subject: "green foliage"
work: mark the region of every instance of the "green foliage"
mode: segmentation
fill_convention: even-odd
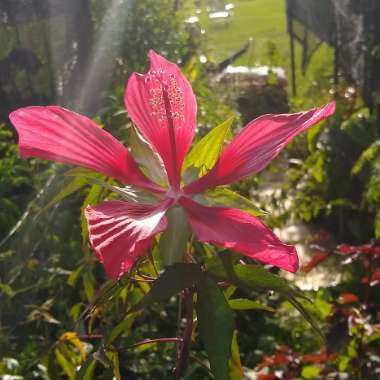
[[[300,145],[294,144],[290,153],[298,157],[291,161],[295,163],[287,171],[286,179],[281,187],[281,195],[275,199],[280,206],[285,199],[291,198],[292,208],[279,206],[280,213],[276,217],[276,223],[292,218],[312,222],[316,221],[329,230],[340,240],[358,243],[369,240],[375,233],[376,213],[380,205],[378,173],[378,135],[375,118],[366,116],[366,109],[353,112],[349,109],[349,104],[341,103],[334,118],[326,122],[324,127],[321,125],[311,129],[307,135],[307,145]]]
[[[183,290],[197,284],[202,278],[202,272],[200,268],[197,264],[186,264],[178,263],[167,267],[158,279],[154,283],[150,291],[138,304],[134,306],[131,312],[135,312],[143,309],[149,306],[153,303],[163,301],[177,294]]]
[[[203,176],[207,172],[214,166],[223,148],[225,141],[230,134],[230,129],[235,117],[231,117],[221,124],[214,128],[205,136],[196,143],[186,157],[183,166],[183,170],[193,167],[199,170],[199,176]]]
[[[87,205],[118,197],[131,201],[152,202],[146,194],[85,170],[75,169],[66,174],[74,178],[61,179],[60,166],[46,165],[37,160],[24,161],[18,158],[15,138],[8,128],[0,127],[0,239],[16,228],[0,249],[0,356],[0,376],[16,379],[81,379],[90,380],[171,378],[180,344],[174,341],[160,339],[180,336],[192,320],[189,366],[183,377],[192,380],[201,380],[213,376],[217,379],[241,380],[248,367],[268,373],[307,379],[325,379],[326,375],[370,379],[378,366],[379,335],[376,317],[379,312],[378,257],[365,247],[350,255],[345,252],[340,267],[344,280],[339,284],[306,295],[272,270],[261,266],[213,247],[195,242],[190,248],[187,234],[182,240],[178,238],[182,228],[172,228],[155,242],[150,255],[139,260],[129,274],[117,281],[107,281],[102,269],[89,249],[83,210]],[[270,217],[246,198],[262,179],[249,179],[231,189],[219,188],[208,192],[201,201],[210,205],[236,207],[258,216],[265,216],[276,226],[299,218],[329,228],[337,240],[361,241],[380,236],[380,173],[378,124],[367,112],[339,99],[338,113],[334,120],[313,128],[286,152],[292,159],[280,199],[270,205],[274,212]],[[230,132],[232,119],[220,124],[231,112],[211,85],[207,71],[197,60],[198,47],[184,29],[180,15],[172,12],[172,1],[125,1],[126,25],[114,25],[116,34],[126,35],[113,81],[116,88],[102,119],[109,129],[128,144],[146,173],[161,182],[162,168],[155,155],[148,155],[148,144],[132,129],[128,135],[126,114],[122,100],[127,73],[133,70],[144,71],[147,63],[146,50],[153,48],[179,62],[194,87],[198,100],[200,139],[184,163],[190,178],[192,165],[202,174],[214,165]],[[277,28],[285,21],[276,0],[268,2],[259,10],[262,1],[248,2],[237,9],[233,24],[249,24],[255,27],[255,44],[249,56],[272,66],[286,62],[285,43],[268,43],[267,29],[272,27],[263,16],[276,20]],[[292,101],[296,109],[319,103],[327,96],[329,72],[323,64],[320,71],[309,73],[302,87],[310,88],[306,102]],[[240,47],[242,37],[227,28],[220,29],[213,35],[223,59],[228,48]],[[92,13],[97,29],[107,6],[107,2],[92,0]],[[160,268],[171,263],[160,260],[158,251],[182,257],[197,263],[175,264]],[[326,344],[335,356],[326,353],[308,324],[321,335],[321,326],[327,334]],[[196,306],[190,317],[184,314],[185,294],[191,293]],[[281,209],[281,201],[292,199],[291,209]],[[331,57],[321,58],[326,49],[316,54],[320,65]],[[354,292],[350,302],[345,303],[342,294]],[[268,53],[266,57],[258,54],[265,46]],[[239,330],[239,343],[234,328],[234,319]],[[252,13],[258,17],[258,22],[252,23]],[[313,84],[310,78],[318,78],[318,84]]]
[[[14,143],[13,134],[4,124],[0,124],[0,201],[0,242],[20,218],[28,200],[28,196],[32,189],[33,183],[31,176],[32,171],[26,162],[22,161],[17,157],[18,153],[18,147]]]
[[[149,49],[153,49],[162,53],[166,53],[171,61],[176,61],[187,53],[186,44],[188,37],[183,27],[179,13],[174,12],[173,7],[173,2],[169,0],[164,0],[159,2],[152,0],[146,0],[142,1],[136,0],[129,1],[123,0],[121,6],[118,7],[119,12],[123,12],[123,17],[118,17],[119,22],[113,26],[114,38],[112,42],[121,52],[120,59],[127,62],[121,62],[118,69],[117,78],[124,83],[126,76],[126,63],[128,68],[128,72],[137,71],[142,72],[146,67],[146,57]],[[97,5],[95,9],[95,17],[102,18],[108,6],[108,2],[96,1]],[[127,38],[133,34],[134,38]]]
[[[147,175],[154,181],[159,184],[167,186],[165,173],[162,162],[157,153],[153,151],[150,145],[146,142],[134,126],[130,128],[129,146],[132,154],[136,161],[141,167],[145,168]]]
[[[222,292],[213,280],[207,276],[203,276],[197,286],[197,300],[196,307],[199,327],[201,336],[210,362],[210,366],[212,370],[216,380],[228,380],[228,362],[231,355],[231,346],[232,342],[234,325],[232,312]]]
[[[260,209],[249,199],[227,188],[220,187],[208,191],[205,195],[205,199],[209,205],[216,206],[224,206],[236,208],[243,210],[249,213],[254,216],[262,216],[267,214],[266,212]]]
[[[191,234],[190,228],[185,211],[179,207],[174,207],[168,211],[167,215],[168,223],[168,229],[162,233],[159,243],[159,250],[162,267],[179,262],[183,262],[188,252],[188,240]]]

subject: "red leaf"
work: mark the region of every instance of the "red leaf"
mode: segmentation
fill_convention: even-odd
[[[380,281],[380,268],[378,269],[377,269],[373,272],[371,277],[369,281],[369,277],[367,276],[362,277],[360,281],[363,284],[368,284],[370,281],[371,285],[372,286],[376,284],[376,283]]]
[[[291,355],[286,354],[282,353],[277,353],[269,357],[265,357],[262,362],[256,367],[260,369],[262,368],[291,363],[293,359]]]
[[[375,255],[380,255],[380,247],[378,246],[374,246],[374,245],[370,243],[358,246],[352,246],[347,244],[343,244],[339,245],[336,249],[337,253],[350,255],[354,254]]]
[[[351,246],[346,244],[342,244],[338,246],[337,245],[336,251],[341,254],[348,254],[350,255],[356,252],[356,250],[354,246]]]
[[[379,281],[380,279],[380,267],[378,270],[377,268],[373,274],[372,274],[371,278],[371,282],[374,281]]]
[[[258,380],[275,380],[277,379],[276,375],[272,374],[259,374],[258,376]]]
[[[350,293],[342,293],[339,298],[339,302],[343,304],[348,304],[358,302],[360,301],[358,297],[358,296],[354,295],[356,294]]]
[[[321,252],[323,251],[315,253],[313,257],[306,265],[302,266],[301,271],[305,273],[308,273],[318,265],[326,259],[329,254],[328,252]]]
[[[311,354],[305,355],[303,356],[301,361],[304,363],[314,363],[312,364],[324,363],[327,361],[331,361],[335,359],[337,356],[337,354],[332,354],[328,355],[325,353],[321,353],[319,354]]]

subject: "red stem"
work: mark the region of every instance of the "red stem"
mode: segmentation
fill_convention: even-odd
[[[174,374],[174,379],[179,380],[184,370],[186,369],[188,361],[190,351],[192,331],[193,329],[193,291],[189,289],[185,289],[184,294],[184,299],[186,314],[186,325],[181,346],[180,347],[179,355],[177,359],[177,362]]]
[[[78,338],[82,340],[87,340],[98,339],[102,339],[103,337],[103,335],[101,334],[97,334],[89,335],[83,334],[85,335],[77,335]]]

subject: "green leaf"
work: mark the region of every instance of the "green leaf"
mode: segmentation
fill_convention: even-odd
[[[373,143],[365,150],[364,151],[359,158],[355,163],[351,170],[351,174],[355,175],[359,174],[368,163],[373,162],[373,161],[376,157],[376,156],[380,154],[380,140],[378,140]]]
[[[230,307],[234,310],[252,310],[259,309],[268,311],[272,312],[276,311],[272,308],[266,305],[247,299],[234,299],[228,301]]]
[[[315,379],[317,378],[321,371],[322,370],[318,367],[313,365],[309,365],[302,368],[301,374],[304,379]]]
[[[105,351],[103,347],[97,350],[99,351],[94,352],[93,357],[103,365],[104,367],[109,368],[113,366],[113,364],[109,357],[107,356],[107,352]]]
[[[59,193],[54,196],[50,201],[43,209],[43,211],[45,211],[61,201],[70,195],[81,189],[86,185],[88,184],[88,180],[85,178],[81,177],[77,177],[73,179],[70,182],[60,190]]]
[[[367,342],[368,343],[370,343],[376,341],[380,339],[380,332],[376,332],[374,333],[368,337]]]
[[[91,188],[89,192],[82,205],[81,212],[81,218],[82,236],[82,240],[83,244],[85,244],[87,240],[88,234],[87,222],[84,211],[87,206],[92,205],[96,205],[100,201],[102,193],[103,193],[103,189],[102,185],[94,184]]]
[[[192,166],[196,168],[200,169],[200,175],[204,174],[214,166],[223,148],[224,143],[235,117],[234,115],[224,122],[211,130],[209,133],[195,144],[189,154],[186,156],[183,167],[183,171]]]
[[[56,364],[54,349],[52,348],[49,352],[47,360],[47,372],[49,380],[60,380],[59,371],[58,372],[57,362]]]
[[[291,286],[281,277],[272,273],[262,266],[254,264],[239,264],[233,265],[228,252],[225,252],[220,254],[206,263],[206,270],[211,274],[223,280],[225,280],[241,288],[249,291],[256,290],[272,290],[284,295],[290,295],[308,300],[302,291],[297,288]],[[224,260],[224,263],[220,260]]]
[[[77,167],[70,169],[65,172],[64,175],[70,177],[78,177],[91,178],[95,178],[102,177],[102,175],[94,171],[92,171],[88,169],[80,167]]]
[[[228,301],[230,299],[236,290],[237,288],[236,286],[230,285],[224,292],[225,297]]]
[[[74,271],[72,271],[68,277],[67,282],[67,284],[73,287],[76,285],[78,279],[80,274],[84,268],[84,266],[83,265],[79,265]]]
[[[319,123],[311,128],[309,128],[307,133],[306,135],[308,148],[309,152],[313,152],[315,149],[317,145],[318,139],[319,136],[323,127],[323,123]]]
[[[260,216],[269,214],[265,211],[260,209],[250,200],[231,190],[227,188],[220,187],[209,191],[204,194],[205,198],[210,206],[225,206],[237,208],[245,211],[250,214],[254,216]]]
[[[75,380],[92,380],[94,375],[96,364],[96,359],[95,361],[92,355],[88,357],[88,359],[81,366],[79,371],[76,375]]]
[[[88,301],[91,302],[94,296],[94,291],[95,279],[92,272],[91,271],[88,271],[84,272],[82,277],[84,289],[86,296]]]
[[[242,380],[244,371],[241,364],[240,356],[239,347],[237,339],[237,333],[238,332],[234,331],[231,347],[231,357],[229,361],[229,380]]]
[[[72,362],[68,360],[63,352],[61,351],[62,347],[58,348],[54,350],[56,358],[57,361],[63,370],[70,380],[74,380],[75,378],[75,367]]]
[[[0,294],[2,293],[8,296],[9,297],[13,297],[16,293],[8,284],[2,283],[0,281]]]
[[[374,227],[375,237],[376,239],[380,239],[380,211],[378,212],[377,212],[374,223]]]
[[[113,369],[114,379],[117,380],[121,380],[120,367],[119,355],[118,352],[113,352],[108,354],[111,356],[113,365]]]
[[[248,292],[260,290],[272,290],[277,292],[288,300],[300,313],[311,326],[323,341],[324,336],[319,326],[312,316],[297,299],[297,297],[310,302],[310,300],[297,288],[292,287],[282,278],[270,272],[262,266],[251,264],[238,264],[234,265],[230,255],[226,252],[219,255],[223,262],[222,264],[217,258],[209,260],[206,264],[206,268],[207,272],[222,280],[229,282]]]
[[[107,336],[106,341],[106,346],[110,345],[116,338],[126,330],[128,330],[131,326],[135,318],[135,314],[129,314],[126,318],[115,327],[112,329],[111,333]]]
[[[91,303],[84,311],[81,316],[81,319],[86,319],[97,307],[102,305],[108,302],[116,296],[118,295],[122,288],[126,285],[122,279],[117,282],[110,280],[104,284],[100,290],[97,293]]]
[[[183,259],[186,253],[187,246],[187,242],[190,236],[190,230],[185,211],[180,207],[172,207],[166,214],[168,222],[168,227],[161,235],[159,243],[159,249],[162,266],[167,266],[184,261]]]
[[[106,177],[100,174],[88,170],[83,168],[75,168],[65,172],[65,176],[76,176],[74,177],[85,179],[87,184],[98,185],[110,191],[114,192],[129,201],[134,202],[144,201],[148,193],[139,189],[136,189],[131,186],[125,186],[122,188],[115,186],[110,183],[114,182],[110,178],[106,182]],[[151,201],[150,202],[156,198],[149,196],[148,200]]]
[[[154,282],[150,291],[144,298],[129,311],[130,313],[139,311],[153,304],[153,303],[165,300],[177,294],[181,291],[194,285],[199,281],[202,276],[202,269],[196,264],[191,264],[177,263],[170,266],[166,267],[164,271],[156,281]]]
[[[333,310],[333,307],[331,303],[327,302],[323,295],[324,294],[320,291],[319,291],[316,296],[314,302],[314,307],[318,313],[320,318],[323,320],[327,319],[331,314]]]
[[[196,307],[199,330],[207,354],[210,362],[210,367],[214,375],[216,380],[228,380],[228,365],[231,354],[231,348],[234,326],[234,321],[233,314],[226,300],[222,291],[212,279],[204,275],[197,285],[197,300]]]
[[[165,184],[166,180],[166,176],[163,164],[158,155],[154,152],[152,148],[149,144],[137,131],[135,127],[131,127],[129,142],[129,146],[131,150],[133,156],[139,165],[147,170],[147,175],[154,181],[161,184]]]

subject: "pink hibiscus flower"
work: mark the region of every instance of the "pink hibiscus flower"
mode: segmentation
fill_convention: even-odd
[[[156,204],[134,203],[123,201],[106,201],[94,207],[87,207],[86,214],[89,230],[89,238],[93,248],[109,276],[116,279],[126,272],[133,264],[150,246],[155,235],[165,230],[169,224],[165,215],[172,206],[183,207],[193,233],[198,240],[230,249],[266,264],[270,264],[294,273],[298,268],[298,259],[295,247],[283,244],[273,232],[257,218],[241,210],[225,207],[208,207],[196,201],[194,196],[216,186],[226,185],[258,172],[265,168],[293,138],[306,129],[331,115],[335,109],[335,103],[331,102],[324,107],[294,114],[264,115],[250,122],[224,149],[214,167],[205,175],[186,186],[181,187],[181,170],[184,159],[189,150],[196,127],[197,104],[190,85],[177,66],[151,50],[149,56],[151,65],[147,75],[133,74],[129,80],[125,95],[125,103],[130,117],[150,145],[161,158],[166,172],[169,186],[165,188],[149,179],[142,171],[128,150],[109,133],[101,129],[90,119],[60,107],[54,106],[21,108],[10,114],[10,119],[18,132],[20,153],[23,157],[36,157],[84,167],[114,178],[122,183],[138,187],[156,195]]]

